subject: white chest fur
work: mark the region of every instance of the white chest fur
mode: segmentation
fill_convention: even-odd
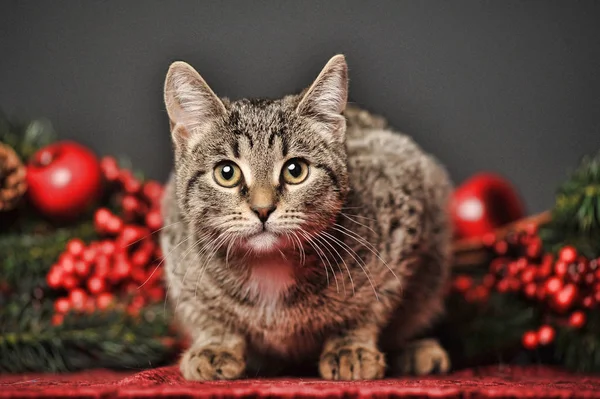
[[[278,308],[284,295],[287,291],[295,282],[293,265],[281,257],[273,257],[275,258],[264,259],[253,261],[250,266],[249,273],[249,277],[246,283],[247,295],[256,302],[257,311],[270,322],[274,314]]]

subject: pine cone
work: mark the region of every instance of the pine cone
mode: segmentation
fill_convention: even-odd
[[[9,145],[0,144],[0,211],[7,211],[13,209],[24,194],[26,190],[26,181],[25,177],[26,173],[25,167],[14,150]]]

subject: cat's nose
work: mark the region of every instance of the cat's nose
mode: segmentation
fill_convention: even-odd
[[[270,215],[276,208],[274,205],[269,205],[267,206],[259,206],[261,207],[255,206],[251,207],[252,211],[256,214],[261,222],[264,223],[266,222]]]

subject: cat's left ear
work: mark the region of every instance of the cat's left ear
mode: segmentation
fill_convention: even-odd
[[[171,126],[172,139],[179,147],[186,144],[190,137],[196,134],[200,134],[213,120],[226,114],[226,109],[223,103],[216,95],[196,70],[187,63],[179,61],[171,65],[166,76],[164,88],[164,99]]]
[[[343,141],[345,130],[345,118],[342,114],[346,106],[348,94],[348,74],[346,61],[344,55],[337,55],[331,58],[314,82],[308,89],[301,100],[296,110],[300,114],[311,118],[323,125],[327,132],[327,134],[331,134],[336,140]]]

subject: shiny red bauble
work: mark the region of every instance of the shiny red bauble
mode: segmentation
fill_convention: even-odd
[[[41,149],[33,155],[27,166],[28,196],[33,205],[46,216],[54,219],[67,220],[74,219],[87,209],[98,197],[100,193],[102,180],[99,162],[94,153],[85,147],[73,142],[61,141]]]
[[[456,235],[461,238],[482,236],[508,223],[518,220],[524,216],[524,205],[515,188],[505,179],[493,173],[481,173],[472,177],[459,186],[453,193],[450,203],[450,211]]]

